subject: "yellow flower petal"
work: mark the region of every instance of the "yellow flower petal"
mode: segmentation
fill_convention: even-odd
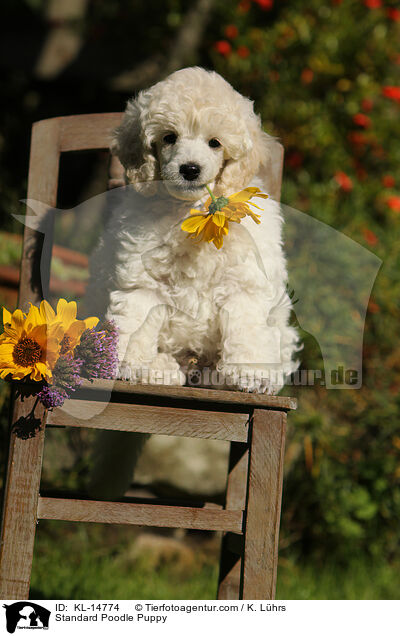
[[[11,322],[11,327],[16,330],[17,336],[21,334],[23,329],[25,320],[25,316],[21,310],[17,308],[12,315]]]
[[[66,330],[75,319],[76,321],[77,309],[77,305],[75,301],[68,302],[64,299],[59,299],[57,306],[57,320],[60,320],[63,324]]]
[[[190,214],[192,215],[194,215],[205,214],[198,209],[193,208],[190,210]],[[208,206],[205,205],[205,208],[208,209]],[[211,199],[208,200],[211,202]]]
[[[2,373],[2,377],[6,377],[7,375],[12,374],[12,378],[17,380],[21,380],[29,374],[29,369],[21,369],[17,371],[13,369],[9,369],[7,373],[6,372],[4,376]]]
[[[40,313],[44,322],[48,322],[48,323],[52,322],[56,318],[56,314],[51,306],[46,300],[42,300],[40,304]]]
[[[48,329],[46,324],[39,324],[34,327],[27,332],[27,336],[36,342],[44,349],[46,348],[47,344],[47,333]]]
[[[213,240],[214,244],[215,245],[217,249],[220,249],[222,247],[223,243],[223,237],[221,236],[215,236]]]
[[[18,340],[18,336],[16,330],[8,324],[4,324],[4,331],[1,335],[0,337],[2,341],[6,339],[12,341],[16,342]]]
[[[204,242],[209,242],[213,239],[216,229],[216,228],[210,219],[212,217],[208,217],[207,221],[201,234],[201,240],[206,241]]]
[[[68,345],[67,350],[72,350],[79,344],[81,335],[87,328],[84,321],[75,321],[69,328],[65,335]],[[62,353],[66,353],[66,349],[64,349],[64,339],[62,345]]]
[[[39,325],[41,325],[45,322],[42,317],[38,308],[32,304],[30,304],[29,312],[28,312],[24,326],[25,331],[29,331],[29,330],[34,328]]]
[[[0,371],[0,378],[3,379],[4,379],[13,371],[9,370],[11,369],[5,368],[1,370]]]
[[[39,369],[38,366],[39,362],[38,364],[35,364],[30,374],[30,379],[35,381],[39,381],[42,380],[42,373]]]
[[[224,223],[225,225],[226,218],[225,214],[221,211],[217,212],[216,211],[212,217],[213,223],[219,227],[223,227]]]
[[[248,187],[243,190],[228,197],[230,202],[243,202],[247,201],[253,197],[268,198],[268,195],[261,192],[259,188],[255,187]]]
[[[39,362],[35,365],[37,369],[43,376],[44,377],[52,377],[52,373],[50,368],[46,363],[42,362]]]
[[[3,325],[7,324],[7,323],[11,324],[11,321],[12,315],[4,306],[3,308]]]
[[[254,221],[258,224],[262,223],[261,222],[260,217],[261,216],[257,214],[250,210],[249,211],[248,216],[250,216],[253,220]]]
[[[4,343],[0,342],[0,366],[3,361],[4,361],[8,360],[12,354],[14,347],[14,343]]]
[[[90,317],[85,319],[84,318],[85,327],[86,329],[90,329],[96,327],[99,321],[99,318],[95,317]]]
[[[184,231],[190,232],[190,233],[194,232],[200,227],[203,225],[205,220],[207,220],[207,216],[205,216],[202,214],[196,216],[190,217],[183,221],[181,228]]]
[[[208,210],[210,205],[211,205],[212,201],[212,198],[210,197],[209,196],[204,205],[207,210]]]
[[[245,202],[252,198],[256,193],[260,191],[259,188],[253,188],[247,188],[236,193],[228,197],[229,198],[229,202]]]
[[[247,204],[255,207],[258,209],[263,210],[263,208],[262,208],[254,203],[255,202],[250,202]]]

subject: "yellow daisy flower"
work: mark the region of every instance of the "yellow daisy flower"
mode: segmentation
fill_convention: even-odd
[[[64,331],[64,335],[61,342],[60,354],[68,353],[73,351],[75,347],[79,344],[82,333],[87,329],[95,327],[98,323],[99,319],[95,317],[90,317],[84,320],[77,320],[77,305],[75,301],[68,302],[64,299],[60,299],[57,304],[56,313],[47,301],[42,301],[40,309],[49,324],[59,323]]]
[[[249,215],[257,224],[261,223],[260,216],[251,210],[249,205],[262,209],[254,203],[249,203],[249,200],[254,197],[268,198],[268,195],[261,192],[259,188],[253,187],[249,187],[239,192],[228,197],[215,197],[207,185],[206,187],[210,194],[210,198],[205,202],[206,213],[202,213],[195,209],[190,210],[191,216],[184,220],[180,229],[189,233],[191,238],[199,241],[212,242],[219,250],[222,246],[224,236],[228,234],[229,228],[229,221],[240,223],[242,218]]]
[[[27,376],[36,381],[43,379],[51,382],[52,376],[52,371],[59,356],[60,345],[63,335],[63,331],[59,324],[48,325],[41,312],[37,307],[31,305],[28,314],[24,314],[20,309],[15,310],[12,315],[7,309],[3,308],[3,318],[4,332],[0,337],[0,377],[4,379],[11,374],[12,379],[20,380]]]

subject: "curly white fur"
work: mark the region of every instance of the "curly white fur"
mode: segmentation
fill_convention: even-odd
[[[297,367],[292,355],[298,348],[298,334],[288,323],[291,306],[286,290],[287,275],[281,236],[282,219],[279,204],[271,199],[254,201],[262,207],[260,226],[247,217],[239,225],[232,222],[222,249],[216,250],[213,244],[193,242],[179,227],[193,206],[201,208],[208,195],[203,184],[209,184],[216,194],[229,195],[250,185],[257,185],[264,191],[269,185],[258,176],[269,172],[271,138],[265,133],[250,101],[238,93],[218,74],[198,68],[188,68],[175,73],[129,102],[121,125],[115,133],[111,150],[121,159],[129,186],[120,189],[111,218],[91,262],[90,309],[115,321],[120,331],[120,376],[143,382],[184,383],[186,379],[182,369],[189,353],[197,355],[209,369],[217,369],[230,387],[243,390],[276,392],[282,387],[285,377]],[[197,177],[188,181],[180,168],[193,164],[199,172]],[[219,145],[209,146],[210,139],[218,139]]]

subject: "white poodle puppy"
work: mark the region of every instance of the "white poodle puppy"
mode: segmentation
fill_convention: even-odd
[[[185,384],[187,356],[195,356],[203,367],[214,371],[202,382],[241,390],[273,393],[279,391],[288,375],[297,367],[292,355],[299,349],[297,331],[288,324],[291,305],[286,289],[287,276],[281,236],[282,219],[279,204],[271,198],[254,200],[262,209],[260,226],[247,216],[240,224],[231,223],[222,248],[217,250],[213,243],[192,241],[180,227],[192,208],[202,209],[209,196],[205,184],[217,195],[229,196],[249,186],[256,186],[267,193],[273,139],[261,129],[260,119],[254,112],[252,102],[238,93],[217,73],[198,68],[187,68],[174,73],[128,102],[124,118],[113,139],[112,152],[118,156],[125,169],[127,185],[118,196],[107,227],[92,258],[89,292],[91,310],[114,320],[119,330],[120,377],[136,382]]]

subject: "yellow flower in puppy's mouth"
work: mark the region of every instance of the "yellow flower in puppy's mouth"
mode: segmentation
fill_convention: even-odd
[[[227,198],[223,196],[216,198],[207,185],[206,187],[210,194],[210,198],[205,203],[206,212],[202,213],[195,209],[190,210],[191,216],[184,220],[180,229],[189,233],[191,238],[199,241],[210,242],[214,243],[217,249],[221,248],[223,244],[223,238],[229,233],[229,221],[239,223],[246,216],[250,216],[257,224],[261,223],[260,216],[250,209],[250,205],[260,209],[255,203],[249,203],[249,200],[254,197],[268,198],[268,195],[261,192],[259,188],[253,187],[249,187],[232,195]]]

